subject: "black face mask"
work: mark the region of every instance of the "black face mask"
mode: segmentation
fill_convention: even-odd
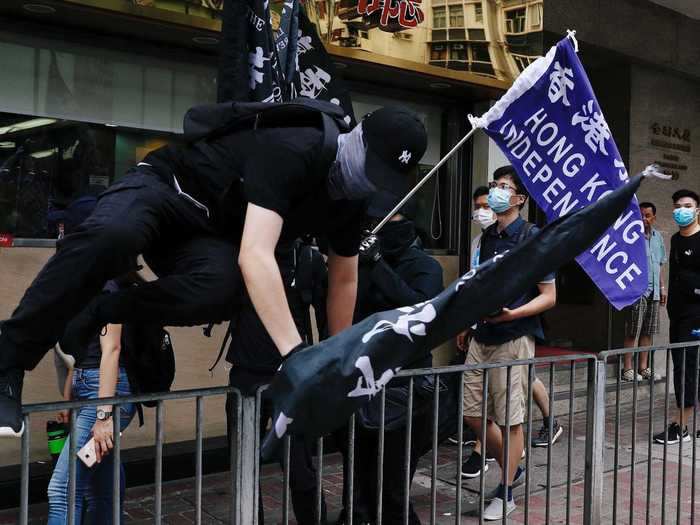
[[[416,235],[415,228],[413,222],[405,218],[398,221],[390,221],[382,228],[378,234],[381,244],[382,253],[390,257],[399,255],[409,247],[415,241]]]

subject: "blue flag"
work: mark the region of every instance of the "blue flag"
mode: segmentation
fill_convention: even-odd
[[[528,191],[550,221],[596,201],[627,182],[628,174],[583,67],[577,56],[573,38],[565,38],[523,71],[503,97],[482,118],[472,118],[473,125],[480,127],[496,142],[517,171]],[[636,197],[618,219],[591,247],[575,258],[614,307],[620,309],[637,301],[647,288],[647,263],[643,222]]]

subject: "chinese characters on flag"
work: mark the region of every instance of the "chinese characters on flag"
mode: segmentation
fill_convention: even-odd
[[[424,15],[419,6],[423,0],[359,0],[357,10],[358,14],[363,15],[371,15],[380,10],[381,10],[380,21],[381,26],[388,26],[391,20],[398,19],[398,24],[403,27],[408,28],[414,28],[424,20]]]

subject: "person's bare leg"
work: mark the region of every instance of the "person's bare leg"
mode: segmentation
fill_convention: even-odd
[[[508,458],[507,486],[511,486],[516,472],[520,463],[524,445],[524,434],[522,425],[515,425],[510,427]],[[493,452],[503,472],[505,463],[504,448],[505,448],[503,440],[499,440],[498,449],[488,441],[489,436],[487,433],[487,448]],[[499,427],[500,435],[504,435],[504,433],[508,431],[508,427]]]
[[[633,368],[633,353],[627,353],[623,355],[623,371],[628,370]],[[635,338],[625,337],[623,344],[624,348],[633,348],[637,346]],[[640,338],[640,347],[641,345],[641,336]]]
[[[537,377],[535,377],[532,387],[533,395],[533,399],[537,405],[544,419],[550,416],[549,410],[550,399],[546,388],[542,381]]]
[[[641,352],[639,354],[638,371],[646,370],[649,366],[649,352]],[[642,347],[651,346],[653,343],[653,337],[648,335],[641,335],[639,339],[639,346]]]
[[[486,449],[492,454],[496,455],[496,450],[500,450],[501,436],[500,428],[491,421],[487,419],[486,436]],[[478,417],[465,417],[464,419],[467,424],[477,436],[482,436],[482,419]],[[483,447],[480,443],[478,440],[474,450],[480,453]],[[496,445],[498,449],[491,448]]]
[[[694,407],[686,407],[679,410],[679,423],[682,428],[689,426],[689,421],[692,425],[692,418],[694,410]]]

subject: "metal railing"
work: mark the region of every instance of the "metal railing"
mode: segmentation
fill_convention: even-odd
[[[506,396],[506,421],[510,420],[510,402],[514,389],[523,387],[512,383],[514,366],[527,371],[528,381],[524,427],[525,435],[525,485],[516,498],[525,523],[548,523],[557,519],[588,524],[632,522],[641,515],[634,498],[643,492],[635,479],[644,460],[637,444],[640,427],[635,419],[646,416],[646,478],[644,509],[647,523],[665,522],[672,510],[661,504],[661,516],[655,516],[651,499],[667,495],[671,445],[663,444],[660,491],[653,488],[659,462],[652,445],[654,414],[658,414],[658,384],[632,384],[630,436],[622,424],[625,391],[615,367],[626,353],[633,353],[636,361],[641,351],[650,351],[650,363],[658,370],[653,358],[659,351],[674,350],[685,359],[686,352],[697,351],[697,345],[685,343],[660,347],[611,350],[595,355],[579,354],[497,363],[405,370],[396,375],[407,383],[407,417],[404,424],[402,522],[408,525],[412,477],[412,441],[428,428],[417,427],[413,416],[416,406],[416,379],[432,375],[434,383],[472,371],[486,371],[505,367],[508,380]],[[163,457],[164,428],[163,404],[170,400],[195,399],[195,522],[202,523],[203,461],[204,398],[230,395],[229,422],[230,489],[231,501],[228,522],[238,525],[258,524],[260,499],[260,450],[264,387],[254,396],[244,396],[233,386],[172,392],[166,394],[26,405],[23,409],[26,429],[22,440],[20,524],[29,523],[29,480],[30,418],[38,413],[71,409],[71,433],[75,436],[76,414],[79,407],[145,401],[157,401],[154,443],[155,473],[153,512],[155,524],[162,523]],[[463,482],[460,469],[466,453],[461,443],[446,454],[438,440],[442,389],[434,387],[430,404],[431,450],[421,462],[421,472],[429,472],[430,525],[445,523],[445,514],[450,514],[458,525],[466,515],[481,523],[486,501],[485,453],[477,487]],[[544,469],[534,460],[531,442],[533,433],[533,386],[536,370],[549,386],[549,434],[553,431],[554,420],[558,412],[568,433],[559,448],[547,447]],[[697,415],[692,420],[692,467],[683,468],[684,440],[678,444],[676,521],[695,523],[695,479]],[[385,513],[386,393],[383,389],[380,395],[380,423],[377,434],[375,525],[381,525]],[[345,525],[353,525],[356,449],[358,438],[356,416],[348,424],[344,483]],[[324,437],[316,441],[315,523],[321,524],[324,488]],[[290,437],[286,438],[280,459],[283,475],[282,524],[290,521]],[[120,514],[119,487],[121,445],[118,416],[114,422],[114,472],[113,515],[117,523]],[[71,439],[68,524],[75,523],[76,443]],[[458,435],[462,436],[464,385],[460,377],[454,415]],[[664,387],[663,429],[669,426],[670,379]],[[487,398],[484,394],[481,409],[481,441],[486,444]],[[507,472],[511,438],[506,431],[503,441],[505,463],[501,472]],[[444,505],[446,493],[453,502],[454,511],[438,516],[438,503]],[[583,485],[583,516],[575,502],[579,486]],[[690,492],[683,492],[683,472],[691,474]],[[670,351],[665,356],[666,378],[672,378]],[[621,464],[629,436],[630,466]],[[642,395],[648,395],[648,412],[639,411]],[[630,475],[629,490],[622,491],[621,475]],[[483,373],[482,391],[489,391],[489,373]],[[682,494],[690,494],[691,510],[684,509]],[[625,517],[618,507],[629,496]],[[606,434],[606,422],[614,424],[612,436]],[[604,513],[612,499],[612,516]],[[552,501],[565,501],[563,516],[561,503],[553,507]],[[453,482],[445,475],[454,467]],[[479,495],[476,502],[468,500],[475,491]],[[543,483],[534,484],[538,475],[544,478]],[[503,524],[508,521],[504,502]],[[582,441],[586,452],[579,452]]]

